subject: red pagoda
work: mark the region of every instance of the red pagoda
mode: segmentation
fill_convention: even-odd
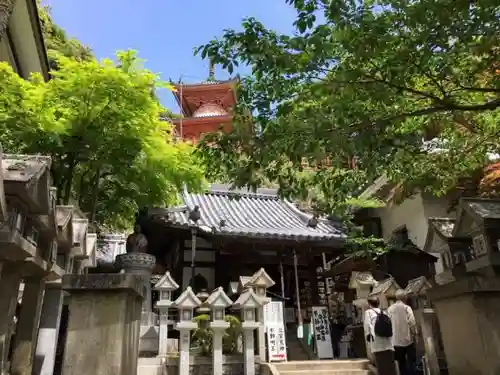
[[[231,130],[232,120],[232,109],[236,102],[236,90],[237,78],[224,81],[215,80],[214,67],[211,63],[208,79],[204,82],[192,84],[186,84],[182,83],[174,84],[175,88],[174,95],[181,109],[182,118],[173,120],[178,136],[185,140],[189,140],[196,144],[204,133],[216,132],[220,130],[227,132]]]

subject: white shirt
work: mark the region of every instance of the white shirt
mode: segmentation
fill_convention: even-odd
[[[364,325],[365,339],[367,335],[372,335],[373,339],[369,344],[372,352],[377,352],[390,350],[394,350],[391,338],[387,338],[376,336],[374,331],[374,327],[378,314],[383,312],[378,308],[370,308],[365,311],[364,321]]]
[[[415,329],[415,320],[412,308],[401,301],[397,301],[388,308],[388,313],[391,319],[392,323],[393,333],[392,342],[394,346],[398,346],[403,347],[413,344],[412,330]]]

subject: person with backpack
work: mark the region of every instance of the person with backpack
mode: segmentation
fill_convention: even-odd
[[[379,308],[379,300],[375,297],[370,297],[368,301],[369,308],[365,311],[364,318],[364,328],[365,336],[375,360],[375,364],[377,368],[378,375],[397,375],[394,353],[394,348],[392,342],[392,338],[393,334],[392,329],[392,323],[388,314]]]
[[[397,301],[388,308],[388,313],[392,321],[394,330],[392,340],[395,351],[395,358],[398,365],[400,375],[415,375],[416,371],[416,350],[414,337],[416,336],[416,324],[414,314],[412,308],[405,303],[406,296],[404,290],[398,290],[395,294]]]

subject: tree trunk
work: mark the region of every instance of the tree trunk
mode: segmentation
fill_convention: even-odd
[[[75,169],[77,162],[76,163],[76,158],[74,154],[70,154],[69,157],[68,164],[68,168],[66,172],[66,176],[64,178],[63,204],[68,205],[71,197],[72,188]]]
[[[91,215],[90,222],[95,224],[96,218],[97,204],[98,202],[100,186],[101,170],[101,166],[99,166],[96,172],[95,177],[93,184],[95,188],[94,188],[91,205]]]
[[[6,33],[9,23],[10,18],[17,0],[0,0],[0,41],[1,41]]]

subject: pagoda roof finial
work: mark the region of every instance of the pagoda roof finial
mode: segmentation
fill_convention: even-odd
[[[211,82],[215,81],[215,65],[212,58],[211,60],[210,58],[209,73],[207,81]]]

